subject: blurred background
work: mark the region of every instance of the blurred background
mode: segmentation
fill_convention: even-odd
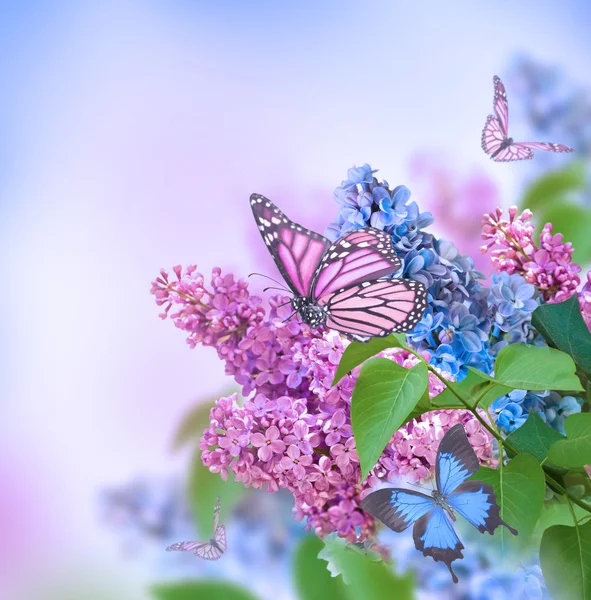
[[[485,273],[491,269],[478,253],[481,214],[499,205],[525,204],[549,169],[558,171],[554,202],[544,209],[577,248],[579,262],[590,262],[588,163],[591,150],[591,8],[585,0],[472,3],[311,2],[156,0],[99,2],[0,2],[0,241],[2,261],[2,355],[0,441],[0,597],[14,600],[80,598],[149,598],[149,586],[172,578],[218,576],[247,586],[259,598],[297,598],[290,569],[293,552],[304,531],[290,517],[290,496],[240,495],[227,518],[231,551],[222,562],[206,565],[193,557],[164,553],[166,544],[196,536],[195,519],[185,489],[193,461],[190,434],[175,434],[189,410],[220,395],[232,386],[213,350],[187,348],[182,333],[160,320],[148,288],[162,266],[196,263],[204,273],[216,265],[240,275],[272,271],[253,223],[247,198],[254,190],[272,198],[292,218],[321,232],[337,211],[332,195],[350,167],[368,162],[393,185],[407,184],[421,209],[434,212],[436,233],[454,241]],[[512,136],[518,140],[562,142],[576,147],[572,156],[537,153],[533,161],[497,165],[480,148],[480,133],[492,106],[492,75],[501,75],[508,89]]]

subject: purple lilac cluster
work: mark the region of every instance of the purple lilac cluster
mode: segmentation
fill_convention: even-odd
[[[348,374],[333,388],[332,381],[346,344],[336,332],[310,329],[296,320],[286,320],[291,311],[286,297],[270,298],[270,311],[267,317],[259,299],[248,294],[247,284],[214,270],[210,289],[205,286],[204,279],[193,266],[185,271],[176,267],[177,280],[171,283],[165,271],[154,283],[152,290],[159,305],[166,305],[165,316],[170,312],[176,326],[188,332],[191,346],[199,342],[215,346],[229,373],[240,383],[247,398],[241,407],[234,396],[219,399],[210,414],[210,427],[205,431],[200,444],[204,465],[225,479],[231,476],[248,487],[263,488],[272,493],[285,487],[294,495],[296,516],[320,537],[335,531],[350,541],[372,539],[375,521],[358,507],[365,492],[382,481],[393,481],[401,477],[410,482],[423,481],[432,475],[437,447],[446,430],[457,422],[464,423],[472,443],[484,465],[493,463],[492,439],[472,415],[464,411],[440,411],[411,422],[395,434],[368,479],[359,485],[361,473],[350,422],[350,401],[357,373]],[[414,366],[418,359],[406,351],[394,349],[383,354],[406,368]],[[435,396],[445,388],[433,374],[430,379],[430,396]],[[215,332],[207,332],[207,323],[215,323]]]
[[[332,381],[346,344],[336,332],[324,332],[322,336],[312,338],[309,343],[294,343],[292,350],[293,369],[303,373],[308,386],[308,393],[300,397],[292,395],[271,399],[255,389],[255,395],[239,406],[234,397],[220,399],[211,413],[211,425],[201,440],[202,460],[209,469],[226,479],[231,471],[235,480],[256,488],[266,488],[270,493],[286,487],[293,493],[295,505],[294,510],[297,519],[306,519],[306,527],[322,537],[335,531],[350,542],[369,540],[374,536],[374,519],[360,509],[359,504],[365,493],[383,481],[393,482],[401,478],[411,482],[422,482],[433,474],[437,447],[446,430],[457,422],[464,423],[470,439],[484,465],[494,463],[491,438],[472,414],[464,411],[439,411],[412,422],[395,433],[376,466],[365,481],[360,484],[361,473],[350,422],[350,403],[357,372],[348,375],[332,388]],[[383,354],[406,368],[414,366],[418,359],[404,350],[394,349]],[[435,396],[443,390],[443,385],[434,375],[430,381],[430,395]]]
[[[579,274],[581,267],[572,261],[573,248],[570,242],[564,243],[562,234],[552,234],[552,224],[547,223],[540,232],[538,245],[534,240],[534,225],[530,222],[533,215],[528,209],[518,215],[518,208],[514,206],[509,209],[509,220],[503,218],[503,211],[499,208],[492,212],[485,214],[482,223],[482,236],[486,241],[481,252],[490,252],[495,269],[512,274],[517,273],[522,275],[528,283],[533,284],[541,293],[545,302],[553,303],[565,301],[576,292],[580,282]]]

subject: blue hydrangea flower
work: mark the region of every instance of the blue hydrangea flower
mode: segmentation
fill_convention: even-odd
[[[581,412],[582,399],[571,396],[560,397],[556,392],[551,392],[548,404],[545,409],[545,414],[547,422],[560,432],[564,434],[564,422],[568,416]]]
[[[452,347],[446,344],[443,344],[438,346],[437,350],[430,360],[430,364],[444,372],[450,373],[453,377],[457,376],[460,370],[460,365]]]
[[[461,342],[465,349],[470,352],[480,352],[485,342],[488,341],[488,335],[480,326],[480,321],[475,315],[471,314],[468,306],[455,302],[451,307],[447,313],[444,325],[444,333],[439,340],[449,343],[456,339]]]
[[[417,344],[423,341],[427,341],[434,346],[436,345],[433,338],[433,332],[440,327],[444,317],[443,313],[439,312],[435,314],[433,312],[429,307],[423,315],[422,319],[408,336],[411,341]]]

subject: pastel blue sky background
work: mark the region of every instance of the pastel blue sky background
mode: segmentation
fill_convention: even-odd
[[[31,588],[87,567],[96,575],[129,585],[129,598],[138,597],[148,576],[121,562],[113,543],[96,521],[96,489],[139,472],[161,472],[181,467],[167,453],[171,433],[180,415],[194,398],[215,394],[225,382],[222,364],[207,350],[188,351],[181,333],[159,321],[148,287],[161,266],[197,262],[204,273],[217,264],[243,275],[261,268],[247,198],[254,190],[269,196],[300,222],[321,227],[335,215],[332,191],[353,164],[371,163],[391,184],[408,183],[409,158],[421,150],[443,154],[460,173],[474,168],[489,174],[500,188],[505,205],[513,203],[522,178],[522,164],[496,165],[480,150],[480,133],[492,99],[492,75],[506,69],[517,50],[565,68],[581,85],[591,86],[590,5],[581,1],[419,2],[317,2],[133,0],[113,2],[0,2],[0,250],[2,258],[2,418],[0,422],[0,451],[14,479],[5,479],[0,508],[16,488],[32,501],[19,507],[7,541],[18,535],[26,541],[7,551],[14,562],[0,577],[15,598],[36,597]],[[514,137],[528,134],[515,123]]]

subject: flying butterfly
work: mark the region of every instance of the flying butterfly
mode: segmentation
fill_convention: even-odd
[[[427,291],[421,283],[409,280],[384,277],[398,271],[402,265],[393,247],[391,237],[383,231],[367,227],[350,231],[333,243],[321,235],[305,228],[287,218],[271,201],[258,193],[250,196],[251,207],[260,233],[285,281],[293,294],[291,305],[303,322],[312,327],[324,325],[341,333],[353,340],[367,342],[373,337],[386,336],[393,332],[404,332],[415,328],[427,307]]]
[[[494,99],[493,103],[494,115],[489,115],[482,133],[481,142],[482,148],[486,154],[490,155],[491,159],[498,162],[532,159],[534,155],[533,150],[542,150],[556,152],[572,152],[573,148],[560,144],[541,142],[514,142],[513,138],[508,136],[508,103],[505,88],[501,80],[497,75],[493,77],[494,88]]]
[[[500,510],[492,487],[480,481],[466,480],[479,469],[479,461],[469,442],[462,424],[457,424],[448,430],[440,442],[436,462],[436,488],[430,496],[419,492],[400,488],[385,488],[371,493],[362,500],[361,508],[374,516],[394,531],[401,532],[414,523],[413,536],[416,548],[425,555],[446,563],[455,584],[459,581],[450,564],[455,560],[463,558],[462,551],[464,547],[455,532],[452,523],[456,521],[456,512],[460,514],[482,533],[486,531],[492,535],[497,527],[504,526],[515,536],[518,532],[500,518]]]
[[[219,496],[215,502],[213,521],[213,533],[211,538],[206,542],[201,542],[195,541],[174,543],[166,548],[167,551],[177,551],[194,552],[195,555],[206,560],[218,560],[227,549],[226,534],[225,526],[219,524],[220,507],[221,505]]]

